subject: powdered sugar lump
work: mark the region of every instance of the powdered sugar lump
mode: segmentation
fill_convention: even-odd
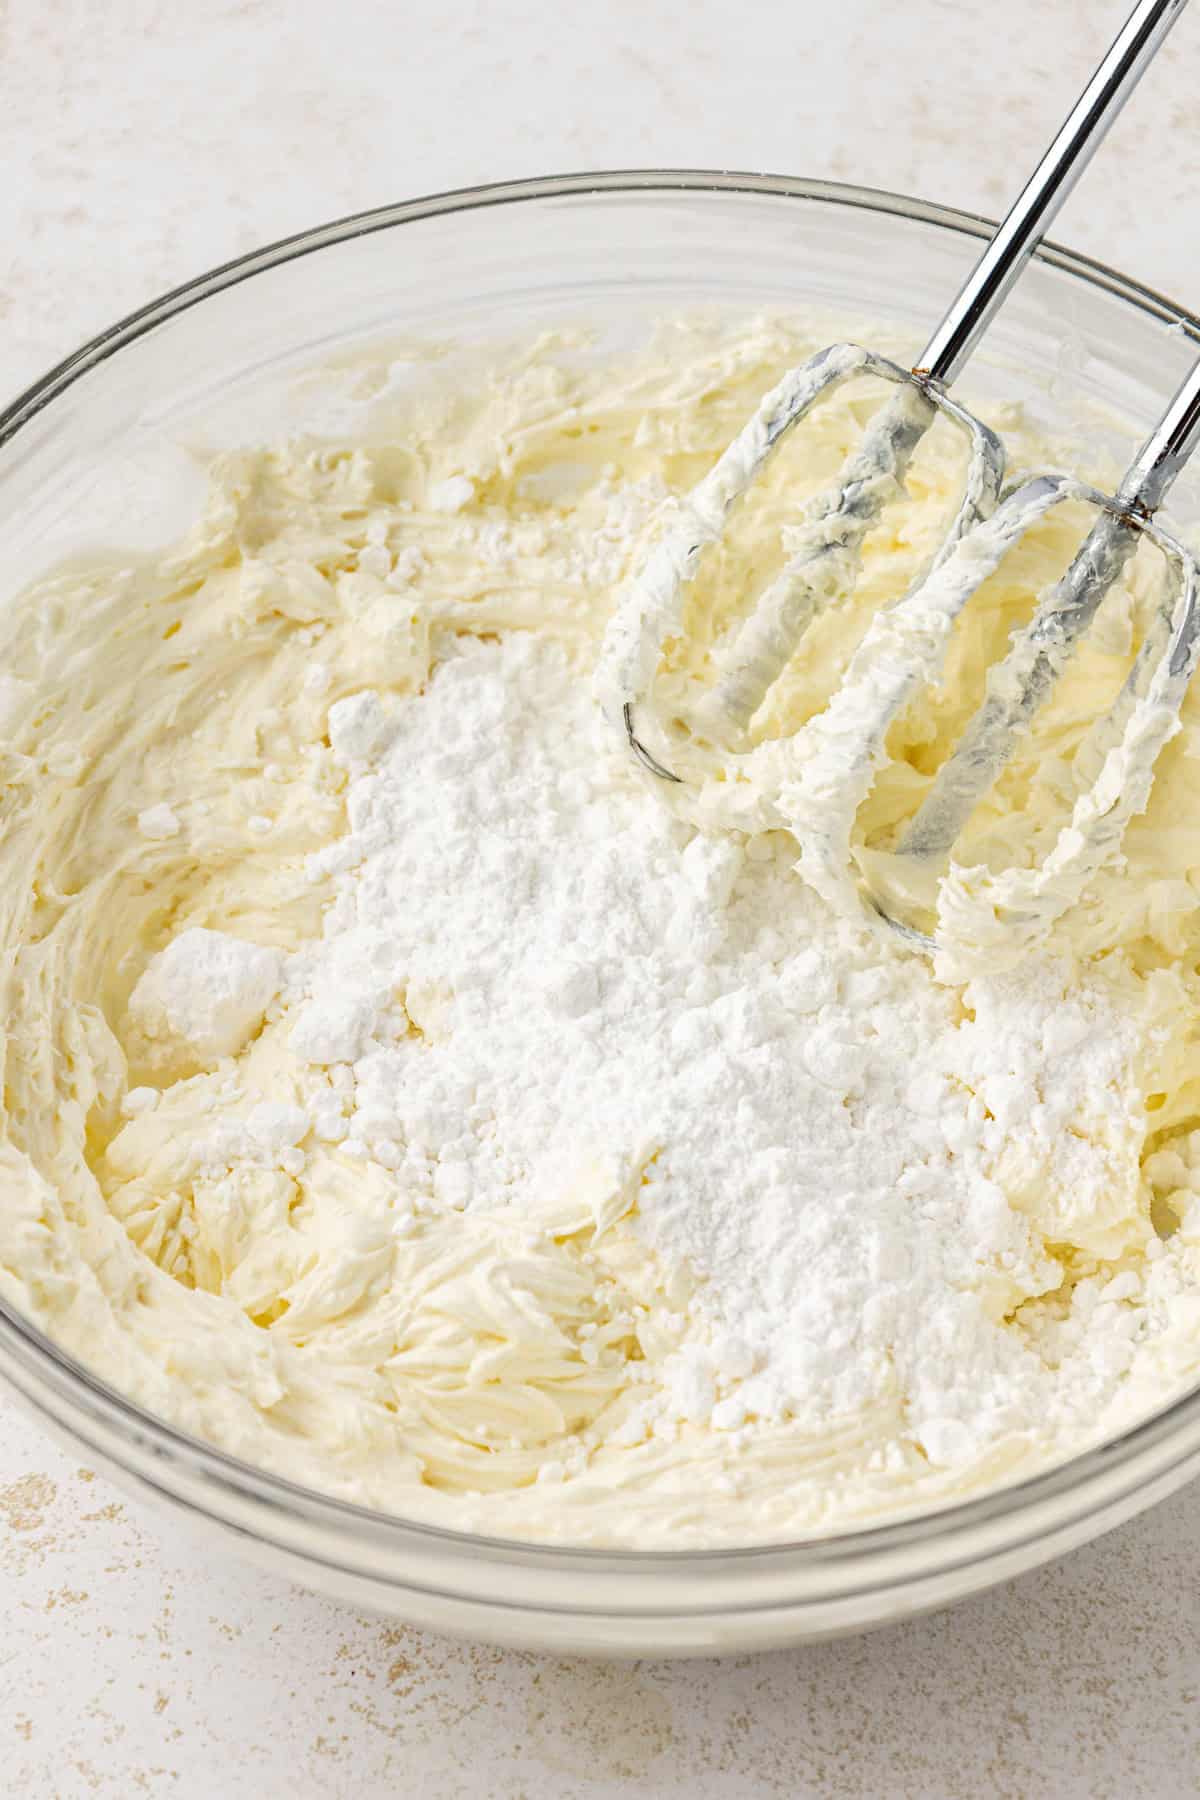
[[[133,990],[129,1003],[130,1017],[144,1036],[152,1040],[172,1039],[187,1046],[198,1058],[209,1061],[236,1054],[253,1034],[279,990],[283,975],[283,959],[278,951],[220,931],[197,927],[185,930],[152,959]]]

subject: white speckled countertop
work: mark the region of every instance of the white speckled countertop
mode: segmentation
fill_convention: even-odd
[[[60,1453],[0,1401],[0,1786],[14,1800],[148,1794],[214,1800],[242,1791],[318,1800],[408,1794],[500,1800],[755,1800],[755,1796],[1118,1797],[1200,1795],[1200,1495],[1193,1489],[1068,1560],[950,1612],[859,1639],[727,1663],[588,1664],[457,1645],[364,1618],[215,1557]],[[720,0],[613,0],[588,8],[529,0],[461,0],[457,8],[387,0],[8,0],[0,5],[0,391],[6,396],[112,318],[209,265],[326,217],[436,189],[552,170],[681,163],[858,179],[996,213],[1126,11],[1128,0],[850,1],[827,9],[760,0],[743,14]],[[1057,227],[1057,236],[1199,306],[1200,16],[1185,19]]]

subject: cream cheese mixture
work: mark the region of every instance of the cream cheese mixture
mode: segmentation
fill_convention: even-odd
[[[762,394],[813,345],[785,321],[674,323],[643,353],[601,358],[563,336],[497,358],[485,381],[415,385],[401,425],[356,443],[294,442],[216,460],[208,509],[186,540],[154,559],[94,559],[51,577],[9,609],[0,628],[0,929],[6,1018],[0,1292],[130,1398],[247,1460],[327,1492],[442,1525],[565,1542],[676,1547],[783,1539],[945,1502],[1060,1460],[1158,1406],[1200,1374],[1200,816],[1196,703],[1162,757],[1149,809],[1044,945],[954,974],[804,880],[795,832],[746,775],[675,789],[637,766],[593,691],[600,646],[623,585]],[[1034,526],[955,627],[944,683],[918,697],[888,736],[888,761],[853,822],[864,856],[884,859],[982,693],[983,672],[1067,561],[1086,515],[1070,507]],[[879,389],[843,388],[790,441],[705,560],[657,676],[664,711],[702,690],[715,645],[788,556],[802,506],[855,444]],[[1136,559],[1024,748],[970,826],[976,864],[1020,867],[1052,841],[1086,775],[1073,758],[1136,651],[1158,579],[1151,553]],[[909,493],[868,537],[862,585],[822,614],[751,725],[753,769],[823,712],[873,617],[930,556],[962,478],[960,440],[937,425],[914,460]],[[1014,413],[1002,422],[1018,465],[1060,461]]]

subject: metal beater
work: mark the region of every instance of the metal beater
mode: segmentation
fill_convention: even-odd
[[[1175,576],[1156,630],[1147,636],[1121,699],[1091,747],[1105,765],[1043,869],[992,878],[992,915],[999,930],[1057,916],[1147,800],[1156,748],[1170,733],[1196,657],[1195,564],[1181,547],[1149,520],[1200,435],[1200,365],[1184,383],[1113,498],[1064,477],[1037,477],[997,506],[1006,460],[999,437],[946,393],[1187,1],[1140,0],[913,368],[907,369],[857,344],[832,344],[781,379],[693,492],[628,589],[605,637],[601,675],[633,752],[652,773],[674,783],[682,778],[646,741],[641,719],[664,645],[681,631],[684,589],[730,513],[781,441],[821,398],[852,377],[870,373],[898,388],[873,419],[833,485],[806,508],[799,547],[764,592],[721,661],[697,728],[709,740],[736,744],[818,612],[846,597],[858,571],[862,543],[886,501],[901,490],[914,450],[939,414],[967,435],[969,453],[960,504],[922,581],[875,619],[828,709],[805,727],[781,778],[781,811],[802,845],[801,867],[831,896],[852,880],[848,838],[855,808],[871,784],[888,724],[939,665],[951,624],[981,581],[1031,523],[1065,498],[1087,499],[1101,515],[1071,568],[1042,603],[990,680],[986,702],[940,774],[896,854],[923,871],[944,863],[969,811],[988,787],[1143,535],[1158,544]],[[1131,733],[1141,735],[1126,786],[1114,781]],[[971,894],[977,928],[985,883]]]
[[[1200,656],[1200,565],[1183,545],[1151,518],[1200,439],[1200,359],[1193,366],[1111,497],[1066,474],[1032,475],[956,543],[924,582],[874,617],[827,709],[808,723],[794,741],[780,791],[780,812],[799,838],[803,873],[837,905],[857,886],[888,921],[929,949],[942,940],[1008,959],[1043,938],[1118,847],[1128,822],[1147,805],[1158,754],[1177,730],[1179,710]],[[1013,635],[1006,656],[988,670],[984,700],[892,853],[853,858],[849,841],[857,811],[884,760],[886,732],[922,683],[938,679],[953,622],[1028,528],[1065,501],[1084,501],[1100,514],[1066,573],[1038,602],[1029,623]],[[944,872],[953,847],[976,803],[988,792],[1142,539],[1154,544],[1166,567],[1162,590],[1123,687],[1076,751],[1073,768],[1084,777],[1068,819],[1040,866],[995,872],[983,866]],[[938,912],[937,934],[925,933],[903,918],[914,906]]]

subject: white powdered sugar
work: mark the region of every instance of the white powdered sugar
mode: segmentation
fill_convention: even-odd
[[[236,1054],[262,1022],[265,1011],[280,989],[284,962],[279,952],[218,931],[194,927],[182,933],[153,958],[133,990],[129,1003],[130,1020],[146,1040],[176,1040],[204,1061]]]
[[[331,748],[340,762],[349,765],[362,761],[368,761],[382,749],[389,732],[387,716],[377,695],[370,689],[336,701],[328,710],[327,729]]]
[[[1139,1033],[1106,1001],[1047,960],[960,993],[934,983],[927,964],[880,933],[836,917],[796,877],[789,838],[704,837],[674,817],[596,727],[586,680],[553,641],[517,633],[495,642],[456,641],[423,695],[386,710],[363,694],[330,709],[329,741],[351,772],[347,837],[313,857],[310,873],[337,881],[323,940],[289,959],[283,995],[293,1057],[315,1076],[334,1066],[303,1121],[315,1138],[392,1171],[414,1210],[523,1208],[552,1193],[615,1194],[668,1271],[691,1270],[678,1295],[696,1326],[669,1369],[676,1412],[732,1429],[751,1416],[814,1421],[900,1395],[913,1433],[932,1462],[952,1462],[1005,1432],[1075,1413],[1087,1395],[1085,1365],[1070,1395],[1007,1319],[1022,1301],[1058,1287],[1063,1275],[1020,1206],[1031,1187],[1071,1216],[1137,1180],[1139,1100],[1130,1075]],[[174,989],[191,1033],[224,1040],[269,1001],[267,969],[257,985],[204,1011],[194,989]],[[269,1123],[290,1155],[304,1136],[292,1115]]]

